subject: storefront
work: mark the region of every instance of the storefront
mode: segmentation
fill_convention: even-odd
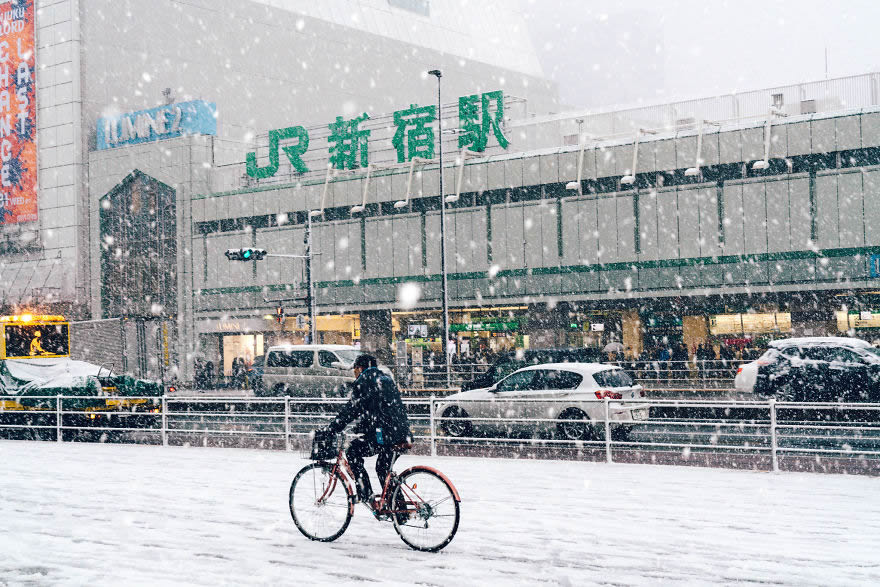
[[[789,337],[792,332],[792,321],[790,312],[767,312],[763,313],[742,313],[709,315],[709,328],[710,342],[715,346],[725,345],[731,348],[739,350],[754,349],[764,349],[771,340]]]
[[[652,313],[640,315],[640,321],[644,328],[644,347],[650,349],[655,349],[661,347],[671,347],[682,343],[684,339],[684,330],[682,316],[666,313]]]
[[[836,311],[837,329],[842,336],[851,333],[859,338],[870,341],[880,340],[880,311],[866,310],[847,310],[845,311]]]
[[[278,344],[305,344],[309,330],[308,320],[304,315],[283,317],[281,321],[275,316],[267,314],[261,318],[207,320],[199,322],[198,329],[202,360],[219,366],[214,368],[218,375],[231,376],[233,372],[233,360],[242,359],[246,365],[251,365],[255,357],[262,356],[269,347]],[[357,346],[360,338],[360,317],[354,313],[344,315],[321,315],[317,316],[318,342],[322,344],[340,344]]]
[[[568,319],[568,329],[566,339],[566,346],[577,348],[602,348],[609,342],[620,342],[622,338],[622,320],[621,313],[617,311],[583,310],[569,312]]]
[[[528,306],[505,306],[474,309],[455,308],[449,310],[450,352],[463,359],[520,349],[530,348],[530,337],[526,330],[528,323]],[[439,309],[420,311],[392,312],[392,331],[397,350],[401,348],[400,343],[405,343],[411,362],[428,353],[441,354],[443,332],[442,313]]]

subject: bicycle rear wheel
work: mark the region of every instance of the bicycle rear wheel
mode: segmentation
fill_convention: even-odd
[[[289,507],[294,523],[303,535],[312,540],[326,542],[334,541],[346,531],[353,514],[354,504],[353,495],[344,480],[338,472],[332,473],[329,463],[319,462],[307,466],[298,472],[291,485],[289,496]]]
[[[415,469],[398,477],[399,483],[392,496],[391,509],[393,525],[399,536],[409,546],[418,551],[436,552],[448,545],[456,534],[459,524],[460,508],[453,489],[446,480],[432,471],[425,469]]]

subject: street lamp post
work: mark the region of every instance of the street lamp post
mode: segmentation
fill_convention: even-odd
[[[450,359],[448,346],[449,342],[449,325],[448,294],[445,229],[446,218],[445,203],[443,188],[443,160],[441,82],[442,73],[438,68],[427,72],[428,74],[437,77],[437,109],[439,156],[439,194],[441,207],[440,212],[441,256],[441,269],[442,277],[441,286],[443,321],[443,336],[441,348],[445,367],[447,387],[451,387]]]
[[[314,211],[310,211],[307,215],[307,226],[305,238],[306,250],[305,256],[306,260],[305,268],[307,287],[306,299],[309,315],[310,327],[309,344],[318,344],[317,336],[316,311],[316,304],[312,272],[312,260],[313,256],[312,247],[312,217]]]

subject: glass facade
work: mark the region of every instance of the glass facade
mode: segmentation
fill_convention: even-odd
[[[175,190],[148,176],[135,172],[100,200],[101,260],[101,293],[104,318],[123,316],[151,316],[177,314],[177,236]]]

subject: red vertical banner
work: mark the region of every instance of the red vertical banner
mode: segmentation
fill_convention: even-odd
[[[38,212],[37,197],[37,156],[36,133],[35,56],[36,52],[34,0],[11,0],[4,2],[0,1],[0,224],[6,224],[36,221]]]

